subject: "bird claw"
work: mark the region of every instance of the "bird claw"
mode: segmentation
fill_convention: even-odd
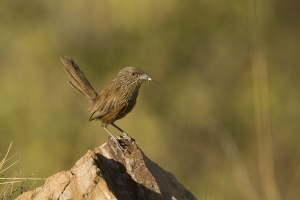
[[[126,139],[127,140],[131,140],[129,141],[136,143],[134,144],[138,144],[138,142],[134,139],[128,135],[123,135],[125,136],[117,136],[116,139],[119,140]]]
[[[123,152],[126,153],[128,151],[126,149],[122,147],[122,146],[119,142],[119,140],[117,140],[116,145],[117,143],[117,147]]]
[[[136,143],[137,144],[136,140],[128,135],[126,132],[122,132],[123,134],[122,138],[123,136],[123,138],[131,141]]]
[[[125,146],[124,142],[121,140],[123,138],[119,136],[117,137],[111,137],[110,135],[109,139],[112,139],[115,143],[116,144],[118,149],[125,153],[125,152],[129,152],[122,146]]]

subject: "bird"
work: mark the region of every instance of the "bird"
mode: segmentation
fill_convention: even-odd
[[[151,80],[159,84],[159,83],[153,80],[150,76],[145,73],[140,69],[135,67],[126,67],[119,71],[115,77],[105,89],[99,94],[96,92],[77,64],[75,62],[73,59],[67,56],[61,56],[60,58],[63,65],[64,70],[66,71],[70,78],[69,84],[76,90],[84,96],[92,104],[89,110],[90,114],[89,121],[95,120],[99,120],[102,122],[101,125],[108,133],[114,141],[119,149],[124,152],[126,151],[118,141],[116,137],[107,129],[108,125],[111,125],[117,129],[122,133],[124,138],[134,140],[123,130],[115,124],[115,120],[116,121],[125,117],[133,109],[136,104],[138,94],[141,86],[143,82],[147,81],[149,85]]]

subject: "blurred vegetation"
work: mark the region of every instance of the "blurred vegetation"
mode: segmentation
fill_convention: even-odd
[[[0,153],[0,200],[5,200],[14,198],[23,192],[26,191],[33,189],[36,182],[39,181],[45,180],[46,179],[36,178],[30,178],[39,170],[37,170],[29,176],[25,178],[19,177],[21,174],[22,169],[21,164],[21,157],[18,152],[13,155],[10,155],[10,150],[12,146],[12,142],[11,142],[6,153]],[[8,170],[13,171],[13,173],[7,173]],[[27,181],[28,181],[32,182],[31,183],[30,187],[29,185]],[[7,174],[11,174],[8,177]],[[23,186],[26,185],[25,187]]]
[[[11,152],[17,151],[22,153],[22,176],[27,177],[37,169],[42,168],[34,177],[44,178],[62,170],[68,169],[87,151],[107,141],[108,135],[101,127],[99,122],[88,122],[87,104],[85,99],[67,84],[68,77],[61,67],[59,55],[67,55],[73,58],[83,70],[95,89],[100,92],[113,78],[120,69],[127,66],[139,67],[165,86],[161,88],[155,84],[144,84],[141,89],[136,108],[125,118],[116,123],[138,141],[141,148],[151,159],[176,176],[179,181],[199,199],[247,199],[238,180],[242,176],[236,176],[237,166],[241,165],[254,191],[262,198],[266,197],[260,170],[259,134],[257,115],[259,108],[254,105],[256,95],[263,95],[267,104],[263,107],[269,117],[265,122],[270,126],[272,156],[268,157],[274,164],[274,182],[282,199],[300,199],[300,134],[300,94],[299,90],[300,80],[300,50],[299,1],[293,0],[241,1],[237,0],[225,1],[216,0],[210,1],[140,1],[136,0],[122,1],[37,1],[31,0],[17,1],[1,0],[0,17],[0,82],[1,86],[0,101],[0,152],[5,153],[11,141],[15,141]],[[260,81],[255,78],[255,47],[260,48],[259,54],[263,59],[264,79],[267,92],[255,93],[254,85]],[[111,127],[113,133],[120,134]]]

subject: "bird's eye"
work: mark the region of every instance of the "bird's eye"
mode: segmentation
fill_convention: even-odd
[[[134,72],[132,72],[132,76],[138,76],[138,73]]]

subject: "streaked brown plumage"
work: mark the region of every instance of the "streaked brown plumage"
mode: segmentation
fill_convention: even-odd
[[[106,127],[110,124],[116,128],[123,133],[126,138],[130,138],[128,134],[126,133],[120,128],[114,124],[115,121],[120,119],[124,117],[132,110],[136,103],[136,99],[138,95],[139,89],[141,85],[144,81],[151,81],[153,80],[140,69],[133,67],[127,67],[118,72],[114,80],[98,95],[82,72],[78,66],[71,58],[62,55],[61,60],[64,66],[65,71],[67,72],[71,80],[69,82],[72,87],[85,96],[92,105],[90,109],[90,121],[97,119],[101,120],[104,128],[110,135],[122,151],[126,150],[119,144],[117,140],[113,135]]]

